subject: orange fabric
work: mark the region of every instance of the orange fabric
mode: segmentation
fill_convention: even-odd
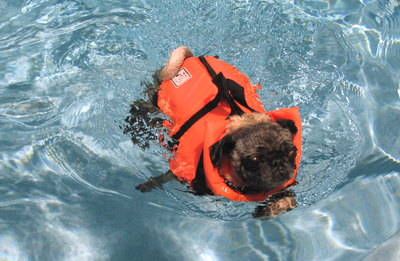
[[[294,139],[298,152],[296,159],[296,169],[293,178],[283,186],[261,195],[243,195],[225,185],[224,180],[218,173],[218,169],[213,167],[209,154],[209,147],[221,138],[229,121],[225,119],[230,115],[230,107],[226,101],[221,100],[218,106],[209,113],[197,121],[179,140],[179,146],[173,158],[169,163],[171,171],[181,180],[186,180],[190,185],[195,176],[201,153],[204,149],[204,164],[207,183],[214,194],[224,196],[233,201],[263,201],[270,195],[294,182],[300,160],[301,150],[301,123],[297,108],[280,110],[268,113],[274,121],[281,118],[294,120],[296,125],[299,130]],[[185,60],[181,67],[185,69],[192,77],[177,87],[169,80],[162,82],[158,96],[158,104],[161,110],[170,117],[171,121],[163,124],[170,129],[170,136],[174,135],[187,120],[216,96],[218,89],[212,82],[207,70],[198,58],[190,57]],[[246,76],[242,74],[234,67],[213,57],[206,57],[207,61],[217,74],[221,71],[225,77],[233,80],[244,87],[246,103],[257,112],[266,113],[256,92],[256,88],[261,88],[251,84]],[[245,113],[252,113],[245,108],[239,105]]]
[[[170,79],[165,81],[160,85],[161,89],[158,94],[158,104],[161,110],[169,116],[172,123],[166,121],[164,125],[170,129],[170,136],[174,135],[187,120],[215,97],[218,92],[218,88],[213,84],[207,70],[198,58],[190,57],[185,60],[181,67],[186,69],[192,77],[177,88]],[[213,110],[194,124],[179,140],[180,144],[174,156],[174,159],[169,162],[171,171],[181,180],[183,179],[190,183],[195,178],[196,170],[203,147],[204,134],[206,121],[213,122],[225,121],[230,113],[230,108],[227,102],[222,100],[218,106]],[[258,96],[256,92],[257,87],[250,84],[247,77],[239,72],[236,68],[228,64],[213,57],[206,57],[207,62],[212,66],[216,73],[222,72],[226,78],[231,78],[245,88],[245,94],[246,100],[250,106],[257,111],[265,113],[262,104],[258,100]],[[250,113],[248,110],[240,106],[245,113]]]

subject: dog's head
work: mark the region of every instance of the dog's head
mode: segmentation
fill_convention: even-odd
[[[240,116],[233,116],[222,139],[210,147],[210,156],[214,167],[218,167],[220,175],[226,180],[227,184],[242,191],[244,193],[249,193],[263,191],[268,191],[278,186],[285,184],[292,176],[296,167],[295,161],[297,148],[293,143],[293,135],[297,134],[297,129],[293,121],[282,119],[274,122],[267,114],[253,113]]]

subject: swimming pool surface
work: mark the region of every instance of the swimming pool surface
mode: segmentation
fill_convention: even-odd
[[[123,0],[102,1],[88,0],[0,0],[0,260],[398,260],[400,240],[400,17],[400,2],[396,0],[357,1],[277,0],[255,1],[233,0],[214,1],[194,0],[189,1]],[[274,219],[261,220],[251,217],[257,203],[231,202],[223,198],[191,195],[180,183],[170,182],[161,190],[142,194],[134,188],[140,183],[169,169],[161,147],[153,143],[146,151],[131,143],[130,135],[123,133],[124,120],[134,99],[142,98],[143,82],[151,82],[153,73],[167,61],[170,52],[180,45],[188,46],[196,56],[205,54],[214,55],[235,66],[255,83],[261,83],[260,99],[268,110],[298,105],[303,123],[303,153],[297,179],[299,183],[294,189],[298,208]]]

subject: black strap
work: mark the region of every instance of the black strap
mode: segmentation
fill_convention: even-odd
[[[219,102],[223,99],[228,102],[231,108],[231,112],[229,116],[236,115],[240,115],[244,114],[243,110],[239,107],[237,103],[241,105],[254,113],[255,110],[249,107],[245,99],[244,88],[240,85],[234,81],[230,79],[226,79],[221,72],[217,74],[209,64],[204,57],[200,56],[199,59],[205,67],[212,78],[212,82],[217,86],[218,92],[214,99],[209,102],[202,108],[197,112],[187,121],[182,125],[178,132],[173,135],[172,138],[178,140],[182,137],[184,133],[200,119],[208,113],[218,106]]]
[[[230,79],[227,79],[228,83],[228,87],[230,91],[231,96],[233,97],[235,101],[252,112],[255,112],[255,110],[250,107],[247,103],[245,97],[244,88],[236,82]]]
[[[196,113],[187,121],[182,125],[178,132],[177,132],[171,137],[174,139],[179,140],[186,131],[200,119],[215,108],[217,107],[221,99],[221,95],[219,91],[214,99],[209,102],[201,109]]]
[[[228,88],[223,88],[223,94],[224,92],[223,98],[230,104],[232,109],[233,100],[235,101],[252,112],[256,111],[250,107],[247,103],[245,97],[244,88],[239,84],[231,79],[226,79],[221,72],[221,76],[218,76],[213,69],[209,64],[205,58],[202,56],[198,58],[206,68],[208,72],[213,79],[213,83],[220,89],[222,84]],[[231,115],[239,114],[240,115],[244,113],[237,105],[239,112],[237,113],[231,113]],[[234,106],[237,104],[233,105]]]
[[[195,193],[195,195],[213,195],[213,192],[209,189],[207,184],[206,179],[203,162],[203,150],[200,156],[199,161],[199,162],[197,166],[195,178],[192,181],[191,186],[192,184],[192,189]]]
[[[220,73],[212,79],[212,82],[217,86],[219,91],[221,94],[223,99],[228,102],[229,105],[231,109],[231,114],[227,117],[234,115],[240,115],[244,114],[244,112],[237,104],[234,99],[231,95],[229,91],[229,87],[228,83],[229,83],[222,73]]]
[[[216,76],[216,72],[214,70],[209,64],[206,60],[204,56],[201,56],[197,58],[200,60],[200,61],[206,68],[208,72],[212,79],[213,78]]]

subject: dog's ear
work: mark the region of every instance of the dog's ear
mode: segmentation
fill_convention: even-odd
[[[210,147],[210,156],[212,163],[215,167],[219,167],[222,159],[222,156],[227,156],[231,150],[235,147],[235,142],[234,137],[230,135],[226,135],[220,140],[211,146]]]
[[[296,135],[298,131],[298,130],[294,122],[294,121],[286,119],[280,119],[276,121],[276,122],[284,128],[288,129],[292,135]]]

